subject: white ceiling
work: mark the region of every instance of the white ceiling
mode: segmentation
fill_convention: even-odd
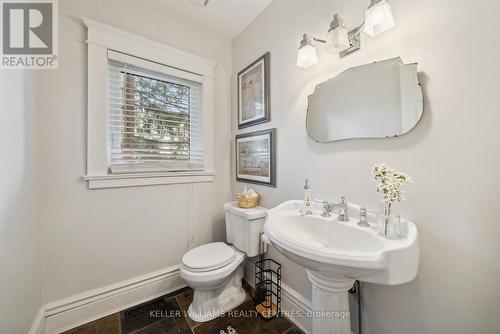
[[[221,36],[231,40],[238,36],[273,0],[210,0],[207,6],[203,7],[195,4],[198,1],[184,0],[147,0],[146,2],[153,4],[160,9],[171,14],[182,18],[204,29],[207,29]]]

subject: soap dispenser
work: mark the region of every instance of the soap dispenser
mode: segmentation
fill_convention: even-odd
[[[306,215],[312,215],[312,210],[311,193],[311,189],[309,184],[308,179],[305,180],[304,191],[304,199],[303,206],[301,210],[301,215],[305,216]]]

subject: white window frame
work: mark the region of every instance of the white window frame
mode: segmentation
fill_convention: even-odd
[[[87,174],[82,178],[88,182],[89,189],[125,187],[168,184],[207,182],[213,181],[215,177],[213,156],[214,152],[213,87],[213,74],[216,63],[210,60],[124,31],[83,17],[84,23],[88,30],[87,42],[88,46],[87,135]],[[174,69],[190,72],[202,77],[203,91],[202,112],[203,124],[204,171],[168,172],[154,172],[115,174],[108,174],[107,133],[107,91],[108,49],[168,66]]]

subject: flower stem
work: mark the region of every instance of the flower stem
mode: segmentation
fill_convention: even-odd
[[[388,203],[388,204],[385,208],[385,228],[384,235],[387,236],[388,228],[388,224],[390,219],[391,209],[391,204],[393,203]]]

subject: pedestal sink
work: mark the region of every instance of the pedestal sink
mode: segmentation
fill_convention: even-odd
[[[313,215],[301,216],[300,210],[304,201],[292,200],[283,203],[268,211],[266,222],[264,228],[265,236],[276,249],[294,262],[306,268],[309,279],[312,283],[313,334],[350,334],[350,319],[342,316],[349,312],[348,291],[356,280],[378,284],[393,285],[405,283],[414,279],[417,273],[419,256],[418,236],[416,226],[407,220],[402,219],[402,239],[388,240],[377,233],[374,216],[369,216],[370,227],[363,228],[357,225],[360,207],[349,202],[350,222],[338,222],[336,213],[329,217],[321,217],[322,207],[319,203],[313,207]]]

